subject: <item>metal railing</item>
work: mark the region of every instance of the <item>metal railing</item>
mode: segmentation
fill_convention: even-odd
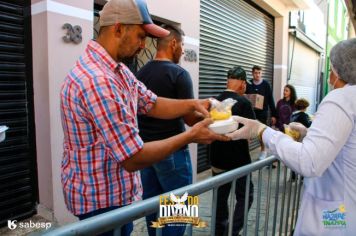
[[[174,194],[180,196],[186,192],[191,196],[195,196],[212,191],[211,218],[209,226],[203,233],[200,228],[199,235],[215,235],[216,206],[218,187],[228,183],[232,183],[230,194],[229,209],[229,222],[233,222],[233,214],[235,202],[235,194],[236,180],[241,177],[247,176],[245,198],[245,205],[243,229],[243,235],[291,235],[295,226],[298,211],[301,192],[302,178],[297,175],[295,181],[287,181],[290,170],[279,162],[273,177],[272,163],[278,160],[273,155],[261,161],[255,162],[231,171],[206,179],[200,182],[183,187],[173,191]],[[110,230],[114,230],[114,235],[120,235],[121,227],[126,224],[140,218],[158,211],[159,207],[159,196],[157,196],[146,200],[139,201],[127,206],[58,228],[51,231],[44,232],[44,235],[66,236],[71,235],[94,235],[105,232]],[[251,176],[255,181],[257,178],[257,188],[255,187],[254,195],[257,200],[248,212],[249,185]],[[186,233],[189,235],[194,235],[193,228],[191,225],[187,225]],[[229,224],[228,231],[228,236],[232,235],[232,224]],[[157,229],[156,234],[161,236],[161,229]],[[200,219],[207,217],[199,215]],[[263,175],[267,175],[266,179]],[[247,224],[251,222],[254,224]]]

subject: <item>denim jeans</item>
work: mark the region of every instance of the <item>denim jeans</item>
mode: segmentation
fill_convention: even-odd
[[[115,206],[111,206],[113,207],[104,208],[100,209],[87,213],[80,215],[75,215],[80,219],[78,220],[83,220],[88,218],[116,209],[121,207]],[[130,235],[133,230],[133,224],[132,222],[122,226],[121,231],[121,235],[124,236],[130,236]],[[101,234],[98,235],[100,236],[113,236],[113,230],[112,230]]]
[[[192,183],[192,169],[189,151],[188,149],[183,149],[185,150],[180,150],[167,157],[166,159],[161,161],[150,167],[141,170],[141,177],[143,189],[143,199],[145,199],[165,193],[184,186],[188,185]],[[184,234],[185,230],[185,226],[172,226],[166,225],[162,230],[162,236],[180,236]],[[159,215],[156,213],[146,216],[146,221],[148,232],[150,236],[155,236],[155,229],[150,226],[152,221],[156,221]]]
[[[223,185],[218,188],[217,205],[216,220],[215,229],[215,236],[222,236],[227,235],[229,222],[228,221],[228,199],[230,192],[231,187],[231,183],[226,183],[228,184]],[[246,189],[246,182],[247,176],[237,179],[235,192],[236,202],[233,218],[233,225],[232,236],[238,236],[241,229],[242,229],[244,220],[245,195]],[[250,181],[248,210],[250,208],[253,202],[253,185],[252,181]],[[213,172],[213,176],[219,175]]]

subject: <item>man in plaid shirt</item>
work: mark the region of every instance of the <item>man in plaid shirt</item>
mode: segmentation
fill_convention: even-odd
[[[90,41],[84,54],[78,60],[65,79],[61,92],[61,115],[64,134],[64,150],[61,176],[65,201],[69,210],[81,220],[99,214],[130,204],[134,201],[141,199],[142,190],[139,170],[161,160],[190,142],[209,143],[215,140],[228,140],[226,137],[212,133],[207,126],[211,123],[211,119],[206,119],[194,125],[190,130],[164,140],[144,143],[140,137],[137,122],[137,114],[146,114],[153,117],[164,119],[170,119],[183,116],[190,113],[200,113],[204,116],[208,116],[206,100],[175,100],[158,97],[139,82],[125,65],[120,61],[135,56],[145,45],[145,38],[147,34],[157,37],[167,36],[169,32],[153,24],[147,9],[146,3],[142,0],[110,0],[100,13],[100,32],[97,41]],[[122,235],[129,235],[132,230],[132,222],[122,228]]]

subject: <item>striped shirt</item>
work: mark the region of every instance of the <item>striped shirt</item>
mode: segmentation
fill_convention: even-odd
[[[127,172],[120,163],[131,157],[143,148],[143,142],[140,137],[136,117],[137,113],[144,114],[151,109],[156,100],[157,96],[140,83],[124,64],[115,62],[103,47],[94,41],[90,41],[84,54],[79,59],[66,77],[61,90],[61,116],[64,135],[64,151],[61,170],[61,178],[65,202],[69,210],[75,215],[79,215],[110,206],[122,206],[141,199],[142,191],[140,176],[139,172]]]

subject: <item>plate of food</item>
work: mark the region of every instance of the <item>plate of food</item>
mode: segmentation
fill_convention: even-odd
[[[287,135],[291,137],[296,141],[298,141],[300,137],[300,133],[298,131],[294,130],[291,129],[288,125],[284,125],[285,133]]]
[[[218,134],[226,134],[235,131],[238,127],[238,123],[235,121],[234,121],[232,117],[229,118],[224,120],[220,120],[214,121],[215,122],[210,125],[209,124],[209,129],[210,129],[214,132]]]
[[[214,107],[210,110],[210,114],[211,118],[215,121],[208,127],[214,132],[220,134],[226,134],[234,131],[238,128],[238,124],[232,117],[231,107],[236,103],[236,101],[232,99],[227,99],[220,103],[215,103]]]

